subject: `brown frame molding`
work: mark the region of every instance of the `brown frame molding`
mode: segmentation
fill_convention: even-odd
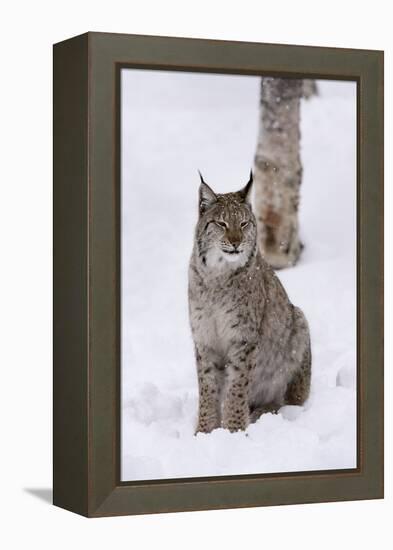
[[[103,516],[376,498],[383,498],[383,52],[373,51],[98,33],[89,33],[54,45],[54,490],[54,504],[91,517]],[[121,482],[119,474],[120,362],[120,219],[119,76],[122,67],[261,75],[356,80],[358,89],[358,183],[357,187],[358,253],[358,468],[344,470],[128,482]]]

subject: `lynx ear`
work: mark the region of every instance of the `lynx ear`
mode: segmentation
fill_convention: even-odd
[[[213,191],[206,183],[203,179],[203,175],[199,172],[201,183],[199,189],[199,210],[200,214],[204,213],[217,201],[217,197]]]
[[[253,173],[251,169],[250,173],[249,180],[244,188],[237,192],[243,202],[250,203],[251,201],[251,192],[253,181]]]

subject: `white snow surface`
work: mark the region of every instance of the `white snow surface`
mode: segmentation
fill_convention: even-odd
[[[303,309],[310,323],[313,360],[311,397],[303,407],[285,406],[276,415],[266,414],[244,432],[232,433],[219,428],[210,434],[195,434],[198,401],[196,373],[187,304],[187,272],[197,214],[198,168],[216,192],[228,192],[244,186],[253,163],[258,129],[258,106],[260,79],[255,77],[123,69],[122,76],[122,345],[121,471],[123,481],[136,480],[355,468],[356,461],[356,84],[351,82],[318,81],[319,96],[302,102],[302,160],[304,168],[300,214],[301,232],[305,247],[300,263],[296,267],[278,272],[292,302]]]

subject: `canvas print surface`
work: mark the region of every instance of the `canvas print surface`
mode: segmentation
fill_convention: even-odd
[[[125,481],[342,469],[357,467],[356,284],[356,82],[345,81],[307,81],[251,76],[121,69],[121,479]]]

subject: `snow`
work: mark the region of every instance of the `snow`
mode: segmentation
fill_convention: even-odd
[[[197,213],[198,169],[217,192],[236,190],[245,184],[254,156],[258,126],[259,77],[134,70],[127,69],[122,72],[122,409],[121,469],[123,480],[151,479],[356,468],[356,84],[349,82],[318,81],[320,95],[302,103],[302,157],[304,168],[300,217],[302,238],[306,246],[299,266],[278,272],[292,302],[303,309],[310,323],[313,359],[312,394],[304,407],[285,406],[276,415],[266,414],[244,432],[232,434],[223,429],[195,436],[198,400],[193,344],[189,328],[187,302],[187,271]]]

